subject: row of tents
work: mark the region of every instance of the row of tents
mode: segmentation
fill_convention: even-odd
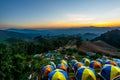
[[[42,80],[46,80],[44,79],[49,80],[69,80],[68,76],[69,74],[70,69],[72,69],[75,74],[76,75],[73,75],[75,80],[97,80],[96,74],[100,76],[100,80],[113,80],[114,78],[116,79],[116,77],[120,75],[120,59],[113,58],[112,60],[107,59],[103,59],[103,58],[90,61],[91,60],[87,58],[83,58],[81,62],[80,62],[75,59],[71,60],[69,64],[67,60],[61,60],[59,64],[56,65],[54,62],[51,61],[47,64],[49,65],[43,66],[43,67],[41,71],[42,75]],[[96,72],[96,69],[100,69],[100,71],[98,72]],[[120,80],[120,79],[118,79],[116,80]]]

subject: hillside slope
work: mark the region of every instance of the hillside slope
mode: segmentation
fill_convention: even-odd
[[[94,41],[92,42],[88,41],[84,41],[80,47],[79,50],[86,52],[94,52],[95,53],[100,52],[108,54],[116,54],[120,55],[120,52],[118,52],[118,49],[110,45],[103,41],[99,40],[98,41]],[[76,48],[75,41],[76,40],[72,41],[68,42],[68,44],[64,47],[69,48]]]
[[[94,39],[94,41],[99,40],[101,40],[115,47],[120,48],[120,30],[116,30],[118,29],[110,31],[109,31]]]
[[[29,39],[33,38],[29,35],[21,33],[9,31],[4,30],[0,30],[0,40],[5,40],[5,39],[13,37],[14,38],[18,38],[25,39]]]
[[[96,41],[92,42],[83,42],[83,43],[80,48],[80,50],[82,50],[86,52],[101,52],[109,54],[120,54],[119,52],[117,52],[118,49],[102,41]]]

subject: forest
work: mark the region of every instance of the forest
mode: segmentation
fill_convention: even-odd
[[[1,60],[0,64],[1,68],[0,69],[0,80],[16,80],[14,79],[20,80],[24,80],[28,78],[26,77],[30,76],[28,75],[35,71],[40,71],[40,69],[41,69],[43,65],[47,64],[48,61],[46,59],[46,62],[42,62],[42,60],[45,58],[39,57],[35,58],[34,55],[36,54],[40,54],[49,52],[53,52],[60,47],[64,47],[64,45],[65,45],[71,40],[77,39],[76,44],[76,46],[77,44],[79,48],[79,46],[82,42],[81,38],[79,37],[64,36],[52,37],[48,38],[40,36],[38,36],[33,39],[28,41],[16,38],[9,38],[3,41],[0,41],[0,62]],[[62,54],[66,54],[66,52],[64,51],[62,51]],[[29,64],[33,65],[31,66],[33,67],[29,67]],[[66,51],[70,51],[69,49]]]
[[[41,80],[41,70],[43,66],[48,65],[51,59],[47,59],[46,54],[49,53],[54,54],[54,59],[53,61],[57,64],[58,64],[57,60],[60,58],[61,59],[63,59],[63,56],[67,54],[70,58],[73,54],[76,58],[76,60],[81,61],[82,59],[82,58],[86,57],[92,60],[94,60],[98,58],[102,58],[104,54],[104,56],[108,56],[110,58],[114,58],[112,57],[119,58],[120,58],[120,57],[114,54],[107,54],[103,52],[98,51],[97,50],[96,55],[91,56],[89,55],[85,52],[81,50],[80,51],[80,47],[84,41],[83,41],[81,37],[77,36],[70,36],[60,35],[62,36],[46,37],[42,36],[38,36],[30,40],[26,40],[18,38],[9,38],[3,41],[0,41],[0,67],[1,65],[0,72],[0,80],[27,80],[30,74],[34,73],[34,78],[33,76],[32,80],[36,80],[36,76],[38,79],[39,80]],[[107,37],[104,38],[104,36],[105,34],[114,33],[111,31],[101,35],[101,36],[93,40],[102,39],[106,39]],[[71,47],[67,48],[64,46],[69,45],[71,44],[69,43],[73,43],[73,41],[75,46],[76,44],[76,48]],[[68,62],[69,62],[73,59],[69,58]],[[115,31],[117,30],[112,30]],[[114,39],[114,37],[112,38]],[[112,40],[114,41],[116,40]],[[70,72],[69,74],[71,74]],[[111,43],[112,45],[112,42]]]

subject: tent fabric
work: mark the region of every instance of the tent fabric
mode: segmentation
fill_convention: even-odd
[[[54,66],[55,69],[56,67],[56,66],[54,62],[51,61],[47,64]]]
[[[46,65],[48,66],[44,66],[42,69],[43,76],[48,76],[48,74],[54,70],[54,67],[50,65]]]
[[[59,56],[58,58],[57,56],[56,61],[60,63],[61,62],[61,58]]]
[[[80,62],[78,62],[74,64],[74,71],[76,72],[78,68],[79,68],[84,65]]]
[[[96,61],[101,62],[99,63],[104,64],[104,61],[101,59],[96,59]]]
[[[107,80],[111,80],[117,76],[120,75],[120,68],[117,67],[112,65],[106,65],[101,69],[100,74]]]
[[[92,68],[102,68],[102,66],[99,62],[95,61],[91,61],[89,67]]]
[[[65,64],[58,64],[57,68],[62,70],[67,71],[67,65]]]
[[[36,57],[40,56],[40,54],[35,54],[34,57]]]
[[[86,58],[83,58],[82,60],[82,64],[83,62],[85,66],[89,66],[90,62],[90,60]]]
[[[118,66],[119,68],[120,66],[120,62],[117,62]]]
[[[96,80],[96,77],[94,73],[90,68],[85,67],[81,67],[77,70],[76,79],[77,80]]]
[[[114,58],[113,57],[113,61],[117,63],[118,67],[120,67],[120,59]]]
[[[110,64],[116,66],[117,66],[117,63],[113,61],[109,60],[110,61],[106,61],[105,64]]]
[[[68,80],[68,76],[66,71],[58,69],[55,70],[50,73],[49,72],[48,79],[49,80]]]
[[[65,60],[61,60],[62,65],[63,64],[66,64],[67,66],[67,61]]]
[[[71,61],[71,65],[74,66],[74,64],[78,62],[78,61],[74,59],[72,60]]]

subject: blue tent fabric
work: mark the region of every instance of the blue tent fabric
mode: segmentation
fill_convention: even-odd
[[[109,64],[107,64],[101,69],[100,74],[100,75],[106,79],[107,80],[111,80],[120,75],[120,68],[116,66]]]
[[[49,65],[45,66],[42,68],[42,72],[43,74],[45,70],[48,66]],[[55,69],[51,64],[50,66],[53,71]]]
[[[57,69],[51,72],[51,73],[49,73],[49,75],[48,75],[48,80],[54,80],[54,77],[58,77],[58,76],[54,76],[54,75],[56,72],[59,72],[62,73],[62,75],[65,77],[66,80],[68,80],[68,75],[66,71],[63,70]],[[54,76],[54,77],[53,76]]]
[[[61,58],[57,57],[56,60],[59,64],[61,62]]]
[[[78,64],[82,66],[84,65],[82,64],[84,63],[78,62],[74,64],[74,71],[76,72],[78,68]]]
[[[57,68],[61,68],[59,67],[63,64],[58,64]],[[64,64],[62,65],[66,66],[67,69],[68,67],[68,65]]]
[[[110,80],[110,76],[109,78],[111,70],[111,66],[104,66],[102,70],[101,75],[104,76],[105,79]]]
[[[89,80],[89,76],[92,76],[90,77],[94,80],[96,80],[95,71],[94,73],[93,69],[83,66],[81,67],[77,70],[76,76],[76,80]]]
[[[74,66],[74,64],[78,62],[78,61],[74,59],[72,60],[71,61],[71,65]]]
[[[101,59],[96,59],[96,61],[101,62],[99,63],[104,64],[104,61]]]
[[[54,66],[55,69],[56,67],[56,66],[54,62],[51,61],[47,64]]]
[[[90,65],[91,68],[93,68],[94,64],[94,62],[91,62]]]
[[[77,73],[80,73],[76,75],[77,79],[77,80],[81,80],[82,76],[82,74],[85,68],[80,68],[82,69],[79,69]]]

